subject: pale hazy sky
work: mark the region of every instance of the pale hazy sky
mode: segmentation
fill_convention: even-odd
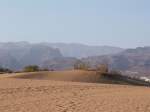
[[[83,43],[92,45],[96,44],[97,45],[107,45],[125,47],[148,46],[150,45],[150,0],[0,0],[0,42],[15,41],[43,42],[56,42],[79,43]]]

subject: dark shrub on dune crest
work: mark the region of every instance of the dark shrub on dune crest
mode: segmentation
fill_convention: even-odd
[[[1,66],[0,71],[1,75],[3,73],[12,73],[13,71],[7,68],[2,68]]]

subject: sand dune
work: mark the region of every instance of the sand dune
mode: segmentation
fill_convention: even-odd
[[[22,79],[43,80],[48,80],[63,81],[80,82],[97,83],[114,84],[132,85],[148,86],[150,85],[145,82],[137,81],[133,79],[131,79],[125,80],[128,79],[124,77],[124,78],[121,77],[116,75],[106,74],[108,75],[103,75],[99,72],[93,71],[76,70],[72,70],[68,71],[54,71],[42,72],[26,73],[22,73],[7,75],[6,74],[2,76],[9,78],[17,78]]]
[[[50,75],[51,73],[46,73],[43,77],[40,72],[37,76],[37,73],[25,74],[4,75],[0,75],[0,112],[150,112],[150,89],[146,87],[142,87],[122,85],[103,84],[93,83],[69,82],[71,81],[55,81],[51,79],[61,80],[55,76]],[[67,71],[61,73],[63,74],[58,74],[58,72],[53,72],[53,74],[65,79],[66,80],[72,80],[73,76],[77,79],[73,81],[81,80],[81,82],[83,77],[87,79],[83,81],[91,81],[92,75],[96,77],[96,74],[90,74],[93,72],[88,72],[88,74],[84,71]],[[68,79],[69,74],[73,72],[69,78]],[[96,80],[92,78],[93,82]],[[48,80],[42,80],[46,78]],[[77,74],[77,76],[73,75]]]
[[[81,82],[86,82],[95,83],[99,82],[100,77],[99,73],[98,75],[95,71],[86,71],[76,70],[72,70],[70,71],[59,71],[43,72],[27,73],[16,74],[12,74],[12,75],[7,77],[12,78],[30,79],[46,80],[66,81]]]

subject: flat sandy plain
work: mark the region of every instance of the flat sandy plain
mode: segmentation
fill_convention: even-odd
[[[64,81],[53,81],[60,78],[55,78],[52,74],[56,72],[41,76],[33,74],[22,74],[2,75],[0,77],[0,112],[150,112],[150,88],[146,87],[131,86],[123,85],[104,84],[94,83],[85,83],[90,82],[91,76],[89,73],[86,77],[87,73],[78,71],[71,71],[65,72],[59,74],[70,74],[69,79],[65,80],[67,75],[60,76]],[[71,82],[74,78],[78,82]],[[74,77],[73,74],[77,74],[78,77]],[[83,76],[86,80],[81,81]],[[97,79],[92,78],[92,82]],[[93,75],[94,78],[98,76]]]

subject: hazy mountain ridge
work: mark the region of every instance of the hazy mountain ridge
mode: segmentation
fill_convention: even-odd
[[[70,69],[74,69],[74,64],[76,63],[77,59],[75,58],[66,57],[62,57],[60,58],[56,58],[49,60],[43,62],[41,66],[45,68],[48,68],[52,70],[63,70]]]
[[[54,48],[58,48],[61,52],[64,57],[69,57],[82,58],[92,56],[97,56],[104,55],[115,54],[123,51],[124,49],[118,47],[108,46],[91,46],[82,44],[74,43],[67,44],[65,43],[41,43],[42,45],[46,45]]]
[[[22,43],[23,42],[19,43],[1,43],[0,46],[0,65],[3,67],[5,67],[16,70],[21,69],[25,66],[30,65],[41,65],[44,61],[49,60],[54,58],[58,58],[62,57],[62,55],[58,49],[55,49],[47,46],[36,44]]]
[[[80,44],[71,44],[57,43],[59,44],[53,43],[55,44],[49,43],[39,43],[33,44],[26,42],[20,42],[14,43],[10,42],[8,43],[0,43],[0,66],[8,68],[15,70],[21,69],[25,66],[30,65],[38,65],[46,68],[63,70],[62,69],[74,68],[73,67],[74,64],[77,60],[77,58],[86,57],[81,59],[82,60],[91,64],[91,66],[94,66],[98,64],[108,64],[111,69],[126,71],[127,70],[145,73],[150,73],[150,47],[139,47],[135,49],[126,49],[126,50],[114,47],[100,46],[88,46]],[[100,53],[103,54],[107,53],[104,51],[106,51],[113,54],[102,55],[96,56]],[[96,49],[95,51],[92,49]],[[117,49],[116,51],[113,49]],[[66,56],[71,56],[69,57]]]
[[[135,49],[128,49],[120,53],[113,55],[98,56],[94,57],[84,58],[83,61],[91,63],[92,65],[99,64],[108,64],[111,69],[115,70],[128,71],[132,71],[142,73],[146,73],[144,74],[150,73],[150,47],[139,47]]]
[[[72,68],[74,63],[77,59],[76,58],[86,57],[95,55],[106,54],[114,53],[122,51],[122,49],[121,48],[111,47],[90,46],[79,44],[68,44],[62,43],[58,44],[48,43],[37,43],[33,44],[26,42],[10,42],[6,43],[0,43],[0,64],[1,66],[16,70],[21,69],[25,66],[30,65],[37,65],[50,68],[59,69]]]

